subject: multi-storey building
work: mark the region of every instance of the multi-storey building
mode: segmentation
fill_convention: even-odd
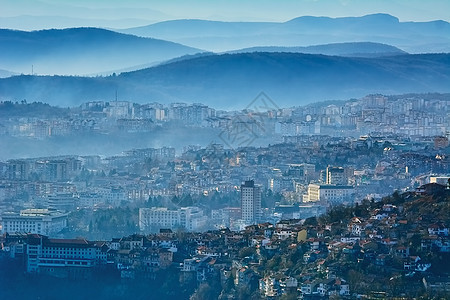
[[[251,224],[256,223],[261,220],[262,211],[261,210],[261,186],[255,185],[253,180],[243,182],[245,183],[241,185],[241,207],[242,219],[244,223]]]
[[[60,181],[67,180],[68,176],[67,163],[65,160],[52,160],[48,162],[47,163],[47,172],[48,172],[47,176],[50,181]]]
[[[207,106],[202,104],[196,103],[189,105],[185,103],[171,103],[169,110],[169,119],[174,120],[178,120],[186,124],[191,125],[195,125],[200,126],[207,118],[215,116],[215,111]]]
[[[20,214],[14,213],[5,213],[1,216],[2,220],[2,233],[10,232],[8,233],[21,232],[49,235],[57,233],[67,227],[67,222],[68,214],[59,212],[60,211],[45,209],[27,209],[20,211]]]
[[[331,184],[336,185],[346,185],[347,183],[347,179],[345,175],[345,171],[344,168],[340,167],[334,167],[328,166],[326,170],[326,184],[331,185]]]
[[[27,272],[34,273],[46,274],[57,277],[85,278],[92,276],[92,271],[95,266],[107,264],[107,252],[108,248],[106,245],[88,241],[84,239],[51,239],[46,236],[36,234],[28,235],[26,257],[27,268]]]
[[[183,207],[176,210],[169,210],[166,208],[155,207],[151,208],[139,208],[139,223],[141,231],[147,231],[165,228],[171,229],[182,228],[192,231],[196,231],[205,228],[207,221],[207,216],[205,216],[203,210],[197,207]]]
[[[7,178],[10,180],[27,180],[29,175],[30,169],[29,164],[27,161],[23,160],[11,160],[7,162]]]
[[[151,208],[139,208],[139,224],[141,231],[149,231],[154,227],[165,228],[169,228],[171,229],[179,226],[179,221],[178,210],[168,210],[167,208],[157,207]]]
[[[204,214],[203,210],[197,207],[183,207],[178,210],[179,212],[180,223],[182,227],[183,227],[190,231],[195,231],[201,229],[205,227],[208,219]]]
[[[171,160],[175,158],[175,148],[169,147],[164,147],[160,148],[152,148],[138,149],[134,149],[124,152],[128,156],[139,158],[149,158],[153,159],[166,161],[167,160]]]
[[[75,207],[75,202],[76,198],[75,198],[73,193],[58,193],[51,195],[47,195],[46,199],[45,200],[46,204],[49,209],[64,211],[70,211],[74,209]]]
[[[354,189],[352,186],[340,185],[328,185],[308,184],[308,193],[307,197],[304,197],[304,201],[311,202],[320,202],[328,204],[337,204],[353,200],[352,197],[354,194]]]

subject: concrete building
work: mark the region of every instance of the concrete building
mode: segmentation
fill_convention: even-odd
[[[7,162],[7,178],[10,180],[27,180],[29,176],[30,168],[29,164],[27,161],[23,160],[11,160]]]
[[[253,180],[243,182],[245,183],[241,185],[241,207],[242,219],[245,223],[249,224],[253,224],[258,222],[261,218],[262,214],[261,207],[261,186],[255,185]]]
[[[181,226],[185,228],[190,231],[196,231],[201,229],[205,227],[207,223],[208,218],[204,214],[203,210],[197,207],[184,207],[179,209],[179,217]]]
[[[430,176],[430,183],[436,183],[441,185],[448,186],[450,181],[450,176]]]
[[[287,170],[288,175],[298,180],[309,180],[315,176],[315,165],[313,164],[309,164],[303,163],[305,164],[289,164],[288,167],[288,172]]]
[[[346,185],[347,183],[347,179],[345,175],[345,171],[344,168],[340,167],[334,167],[328,166],[326,170],[326,184],[331,185]]]
[[[51,239],[46,236],[35,234],[28,236],[27,241],[26,261],[27,265],[27,272],[32,273],[39,273],[61,278],[88,278],[92,276],[93,267],[107,263],[107,249],[106,245],[102,245],[82,239]]]
[[[47,235],[51,235],[59,232],[67,227],[67,220],[68,214],[59,212],[60,211],[45,209],[27,209],[20,211],[20,214],[14,213],[4,213],[1,217],[2,233],[9,233],[20,232],[33,233]]]
[[[330,204],[337,204],[353,200],[352,197],[354,194],[354,189],[352,186],[340,185],[328,185],[308,184],[308,193],[307,197],[304,197],[303,200],[305,202],[320,202]]]
[[[138,158],[150,158],[156,160],[160,160],[164,161],[171,160],[175,159],[175,148],[169,147],[163,147],[161,148],[153,148],[137,149],[133,149],[125,152],[125,155]]]
[[[126,192],[123,187],[119,186],[112,186],[114,187],[106,188],[99,188],[95,190],[94,191],[104,200],[102,200],[105,205],[112,207],[117,207],[121,205],[121,203],[127,201],[128,197]]]
[[[67,180],[68,176],[68,173],[67,162],[63,160],[50,160],[52,161],[47,162],[47,176],[48,180],[53,181],[62,181]]]
[[[134,118],[134,108],[133,103],[132,103],[125,101],[119,101],[115,100],[117,101],[112,101],[108,103],[107,107],[104,108],[103,111],[109,118],[117,119],[124,118]]]
[[[46,199],[45,199],[47,207],[50,209],[54,210],[65,211],[70,211],[74,209],[75,205],[76,199],[73,193],[56,193],[58,194],[51,195],[47,195]]]
[[[102,196],[97,193],[93,192],[80,192],[76,198],[76,203],[77,207],[88,208],[92,208],[100,205],[105,204],[105,199],[101,197]]]
[[[199,103],[195,103],[191,105],[187,105],[186,103],[171,103],[169,110],[169,119],[173,120],[177,120],[182,122],[188,125],[195,125],[199,126],[208,118],[215,116],[215,110],[205,105]]]
[[[176,210],[170,210],[166,208],[158,207],[154,207],[150,208],[139,208],[139,224],[141,231],[147,231],[158,230],[162,228],[171,229],[183,228],[189,231],[198,231],[203,229],[207,224],[208,217],[204,215],[203,210],[197,207],[183,207]]]
[[[162,228],[167,228],[171,229],[175,228],[179,225],[178,210],[168,210],[167,208],[157,207],[153,207],[151,208],[139,208],[139,222],[140,230],[145,232],[157,227]]]

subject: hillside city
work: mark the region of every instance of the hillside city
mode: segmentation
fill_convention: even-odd
[[[448,296],[450,289],[448,254],[450,151],[450,94],[371,95],[346,101],[321,102],[305,106],[282,108],[262,92],[245,110],[224,112],[202,104],[173,103],[167,106],[159,103],[140,104],[124,101],[96,101],[69,108],[53,107],[43,103],[1,101],[0,135],[11,139],[46,142],[63,137],[83,141],[88,137],[132,135],[139,138],[150,132],[181,129],[187,137],[208,133],[212,140],[203,144],[163,145],[159,147],[126,149],[114,155],[90,155],[72,154],[29,158],[13,157],[0,162],[1,265],[15,265],[12,275],[16,283],[50,284],[47,278],[75,279],[89,286],[89,279],[123,283],[116,296],[127,294],[146,297],[138,293],[140,284],[155,286],[155,293],[183,299],[237,299],[250,298],[311,299],[357,297],[425,297],[429,295]],[[6,295],[16,293],[14,283]]]

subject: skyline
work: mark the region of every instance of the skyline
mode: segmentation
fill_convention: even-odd
[[[169,300],[238,299],[450,299],[450,13],[450,0],[0,0],[0,294],[6,299],[60,299],[62,294],[71,300],[165,299]]]
[[[117,0],[107,1],[91,1],[83,0],[75,2],[67,0],[58,1],[52,0],[21,0],[17,1],[7,0],[2,0],[2,9],[0,13],[0,28],[8,28],[22,30],[37,30],[41,29],[88,26],[115,28],[124,28],[147,25],[153,23],[176,19],[205,19],[223,21],[257,21],[282,22],[301,16],[351,17],[377,13],[385,13],[393,15],[403,22],[412,21],[419,22],[437,20],[450,21],[450,16],[445,12],[450,11],[450,2],[441,0],[425,1],[412,0],[408,1],[402,0],[390,1],[384,0],[378,1],[344,0],[337,1],[329,0],[311,0],[291,1],[287,0],[279,2],[265,0],[259,1],[244,1],[230,0],[210,1],[198,0],[184,1],[176,0],[168,2],[160,1],[144,1],[134,0],[125,2]]]

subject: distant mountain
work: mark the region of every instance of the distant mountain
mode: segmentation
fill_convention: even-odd
[[[262,52],[287,52],[294,53],[317,54],[353,57],[376,57],[398,55],[403,55],[408,53],[396,47],[379,43],[365,42],[357,42],[353,43],[340,43],[321,45],[302,47],[274,47],[276,46],[268,47],[254,47],[226,52],[228,53]]]
[[[23,0],[2,0],[1,5],[0,28],[6,28],[20,30],[39,30],[52,28],[57,29],[76,27],[126,28],[146,25],[156,22],[173,18],[174,17],[156,9],[142,7],[142,5],[109,5],[94,6],[91,1],[51,1]]]
[[[216,55],[216,53],[210,52],[200,52],[202,53],[198,53],[190,55],[186,55],[171,59],[166,61],[159,64],[158,65],[170,64],[176,62],[178,62],[186,60],[190,60],[196,58],[208,56]],[[133,71],[137,71],[139,70],[135,70]],[[140,69],[145,69],[143,68],[142,68]]]
[[[223,22],[200,20],[178,20],[162,22],[146,26],[127,29],[121,32],[147,37],[160,38],[211,51],[227,51],[258,46],[275,46],[288,47],[350,42],[360,42],[367,41],[392,45],[410,53],[435,52],[450,52],[450,23],[443,21],[419,22],[401,22],[395,17],[385,14],[374,14],[360,17],[331,18],[327,17],[300,17],[283,23],[271,22]]]
[[[58,16],[44,15],[40,16],[32,15],[24,15],[9,17],[0,17],[0,28],[29,31],[33,30],[54,29],[62,29],[76,27],[86,27],[115,28],[125,28],[147,25],[150,23],[156,23],[157,21],[161,21],[161,18],[149,19],[148,15],[145,19],[141,18],[102,19],[100,19],[99,16],[105,17],[101,13],[96,16],[83,18],[63,16]]]
[[[28,74],[32,73],[32,65],[36,74],[57,74],[68,75],[97,74],[107,71],[163,61],[184,55],[197,53],[201,50],[166,41],[133,36],[102,29],[92,28],[70,28],[72,29],[35,31],[29,32],[0,29],[0,67],[14,72]]]
[[[83,102],[101,99],[106,101],[114,99],[115,91],[118,91],[119,99],[143,103],[156,101],[164,103],[181,101],[190,102],[201,102],[217,108],[244,108],[262,91],[269,95],[279,107],[302,105],[321,100],[346,99],[374,93],[391,94],[433,92],[450,92],[450,54],[405,55],[373,58],[359,58],[291,53],[256,53],[213,55],[178,61],[116,76],[92,78],[70,77],[17,76],[0,80],[0,100],[11,100],[15,101],[25,99],[29,102],[40,101],[62,106],[77,105]]]

